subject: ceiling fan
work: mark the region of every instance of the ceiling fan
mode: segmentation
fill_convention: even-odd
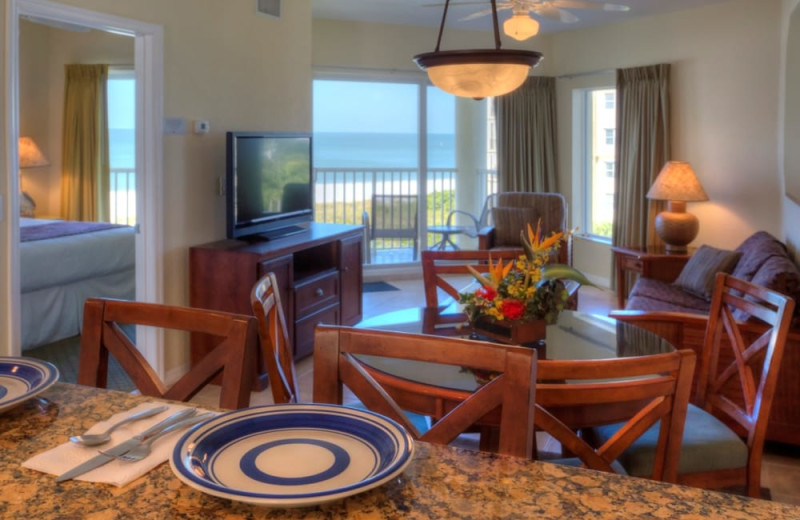
[[[504,33],[511,37],[521,41],[531,37],[538,33],[539,24],[536,18],[544,18],[564,23],[574,23],[580,19],[570,11],[574,9],[597,10],[623,12],[631,9],[625,5],[585,0],[506,0],[497,2],[497,10],[512,10],[512,17],[504,22]],[[491,14],[493,10],[490,8],[476,12],[460,19],[466,21]],[[485,5],[485,1],[452,2],[451,5]]]

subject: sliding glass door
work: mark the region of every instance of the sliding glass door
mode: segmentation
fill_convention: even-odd
[[[338,76],[318,75],[313,88],[313,108],[315,191],[315,219],[320,222],[360,224],[385,230],[369,241],[367,263],[406,263],[418,260],[418,252],[440,239],[427,231],[429,226],[444,224],[451,210],[457,208],[474,211],[473,190],[478,172],[476,164],[485,167],[486,150],[474,133],[486,134],[485,104],[468,99],[467,106],[459,107],[463,101],[430,86],[422,76],[404,79],[357,75]],[[468,158],[482,155],[482,161]]]

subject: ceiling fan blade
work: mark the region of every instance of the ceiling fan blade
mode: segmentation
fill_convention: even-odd
[[[564,8],[600,10],[624,12],[630,10],[630,6],[610,3],[594,2],[582,0],[552,0],[552,4],[557,7]]]
[[[550,2],[546,2],[538,6],[534,7],[532,11],[539,16],[564,23],[574,23],[578,21],[578,17],[570,12],[557,7]]]
[[[460,18],[459,21],[467,21],[475,19],[484,16],[488,15],[492,13],[492,9],[490,8],[488,9],[482,10],[474,13],[470,15]],[[500,8],[497,9],[500,10]]]

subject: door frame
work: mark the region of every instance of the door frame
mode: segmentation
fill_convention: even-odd
[[[163,302],[163,147],[162,138],[163,104],[163,30],[161,26],[44,0],[6,0],[6,79],[5,120],[6,172],[18,172],[19,100],[19,21],[21,16],[31,16],[46,20],[80,25],[135,38],[136,114],[136,198],[137,213],[136,254],[136,297],[138,301]],[[9,326],[0,345],[0,353],[17,356],[21,354],[19,215],[19,198],[12,195],[19,192],[19,175],[6,175],[7,211],[9,218],[5,220],[10,279],[6,296]],[[163,332],[143,328],[137,331],[138,343],[143,354],[160,376],[165,376],[163,356]]]

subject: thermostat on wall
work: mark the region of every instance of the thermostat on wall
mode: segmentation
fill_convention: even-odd
[[[209,122],[205,120],[198,120],[194,122],[194,133],[199,134],[204,134],[209,132],[210,128]]]

